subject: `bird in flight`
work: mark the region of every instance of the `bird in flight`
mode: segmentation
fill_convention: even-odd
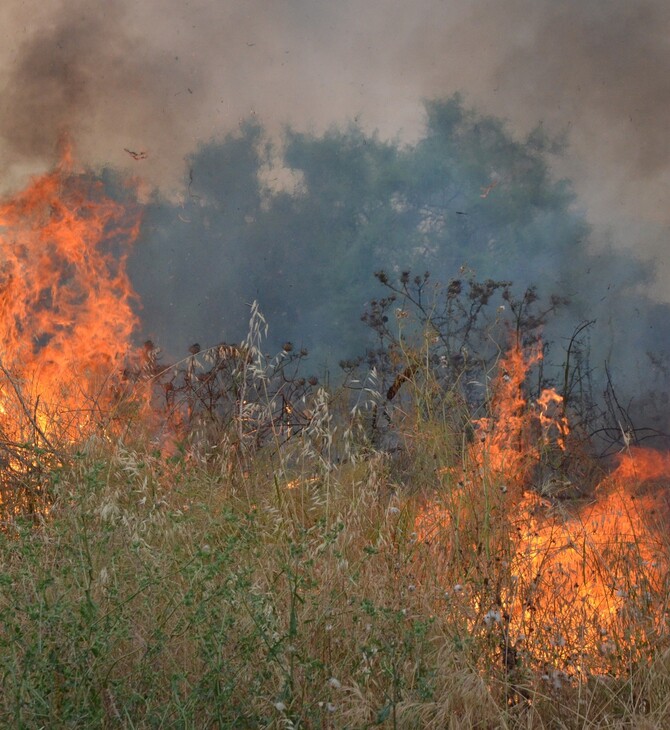
[[[124,147],[124,151],[128,153],[134,160],[143,160],[148,158],[148,152],[144,151],[137,152]]]

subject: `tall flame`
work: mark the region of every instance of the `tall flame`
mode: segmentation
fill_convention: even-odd
[[[476,422],[477,436],[465,455],[462,473],[450,468],[438,471],[454,480],[441,495],[441,503],[430,503],[418,513],[415,529],[422,540],[445,548],[443,556],[461,587],[469,573],[482,579],[456,597],[472,632],[490,630],[494,616],[504,644],[510,651],[524,650],[538,663],[558,668],[570,674],[617,671],[654,637],[670,631],[665,601],[668,571],[667,544],[664,538],[670,516],[667,488],[670,477],[670,455],[634,447],[619,455],[617,467],[592,490],[585,484],[575,486],[582,499],[564,499],[564,494],[547,489],[542,482],[543,466],[557,471],[554,482],[571,484],[559,470],[579,452],[572,440],[562,398],[552,390],[543,391],[534,403],[527,403],[522,387],[530,366],[538,360],[537,352],[525,353],[516,345],[499,364],[498,376],[493,385],[489,416]]]
[[[60,167],[34,180],[25,190],[0,204],[0,418],[4,440],[26,439],[25,428],[33,428],[46,440],[51,435],[71,440],[77,438],[109,398],[109,385],[127,353],[137,320],[131,306],[134,294],[126,269],[127,252],[138,231],[139,217],[105,195],[101,184],[89,175],[73,171],[70,150],[65,149]]]

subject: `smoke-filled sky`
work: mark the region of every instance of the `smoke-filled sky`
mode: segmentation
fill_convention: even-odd
[[[416,138],[422,126],[422,99],[447,96],[458,90],[480,111],[507,118],[511,130],[521,137],[541,121],[552,135],[565,133],[570,146],[556,173],[570,177],[594,228],[593,241],[636,250],[655,261],[658,277],[654,292],[661,301],[670,301],[670,267],[666,253],[670,221],[670,5],[664,0],[381,0],[113,0],[100,1],[6,0],[0,8],[0,86],[0,188],[8,190],[22,183],[27,175],[52,164],[59,132],[69,130],[82,163],[122,167],[170,194],[177,193],[184,174],[184,160],[201,142],[222,136],[251,115],[278,133],[284,124],[315,131],[354,119],[385,137]],[[126,150],[148,153],[145,160],[135,161]]]

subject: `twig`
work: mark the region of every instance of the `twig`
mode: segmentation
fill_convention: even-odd
[[[26,417],[33,428],[50,450],[55,454],[60,456],[59,451],[53,446],[41,427],[39,425],[36,419],[32,414],[23,396],[19,386],[1,362],[0,365],[0,369],[11,385]]]

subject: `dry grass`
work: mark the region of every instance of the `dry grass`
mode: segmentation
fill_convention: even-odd
[[[665,493],[664,460],[658,463],[654,490],[629,474],[625,483],[614,475],[586,500],[559,500],[544,475],[530,485],[529,455],[506,451],[506,433],[516,442],[528,428],[495,428],[502,417],[500,392],[493,389],[484,440],[457,396],[445,393],[428,372],[414,371],[394,412],[389,449],[377,446],[369,428],[381,398],[370,380],[355,408],[316,387],[301,405],[309,416],[300,430],[273,416],[277,392],[268,386],[268,366],[250,336],[249,353],[233,374],[244,386],[238,415],[203,435],[195,426],[183,443],[157,439],[139,426],[132,436],[132,408],[122,438],[101,430],[76,451],[70,442],[59,445],[59,461],[26,473],[21,487],[45,496],[41,507],[20,518],[11,502],[0,540],[0,725],[9,727],[256,728],[551,728],[662,727],[670,724],[670,645],[667,627],[669,601],[667,525],[648,518],[665,514],[649,495]],[[515,394],[513,424],[523,420]],[[517,465],[517,476],[504,474],[505,462]],[[574,461],[589,459],[573,445]]]
[[[0,537],[1,672],[0,725],[21,727],[442,728],[545,728],[664,727],[670,722],[670,652],[665,626],[668,590],[665,578],[647,587],[654,595],[616,612],[600,648],[588,644],[594,618],[556,596],[537,601],[533,612],[516,613],[528,566],[534,567],[536,583],[551,588],[551,572],[519,548],[518,530],[538,531],[538,507],[524,513],[489,475],[463,482],[460,436],[446,421],[413,414],[400,427],[404,449],[395,456],[354,447],[350,432],[343,441],[328,418],[278,453],[269,446],[244,463],[229,463],[225,454],[207,462],[183,452],[171,456],[93,440],[70,464],[52,475],[54,502],[41,527],[15,522]],[[609,556],[602,556],[602,543],[582,542],[583,566],[591,565],[596,550],[602,569],[639,571],[641,539],[625,548],[614,537]],[[346,442],[350,459],[341,465],[331,456]],[[567,650],[582,641],[582,653],[577,661]]]

